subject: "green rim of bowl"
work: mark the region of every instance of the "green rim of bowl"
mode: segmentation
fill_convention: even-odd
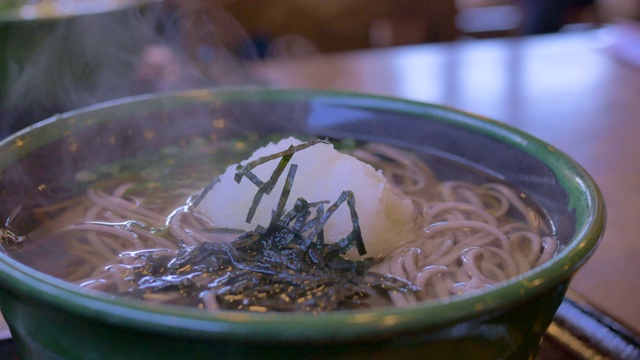
[[[158,333],[205,338],[248,339],[255,341],[317,341],[357,339],[424,328],[436,328],[477,317],[484,314],[501,312],[550,291],[568,281],[573,274],[591,256],[605,228],[605,210],[602,195],[589,174],[579,165],[565,154],[539,139],[501,123],[447,107],[387,97],[356,93],[313,90],[254,88],[228,88],[224,89],[205,89],[174,93],[137,96],[105,103],[56,116],[21,131],[0,142],[0,152],[17,151],[17,157],[61,136],[76,127],[89,123],[137,113],[153,104],[158,109],[173,109],[200,103],[259,101],[263,102],[298,101],[398,112],[452,124],[490,136],[532,155],[549,166],[568,193],[570,204],[575,210],[577,218],[576,232],[566,248],[549,262],[490,290],[420,304],[406,308],[385,308],[372,310],[335,312],[321,315],[280,313],[253,313],[230,311],[207,313],[200,310],[179,307],[148,305],[78,288],[63,281],[39,273],[5,256],[0,256],[0,279],[9,292],[50,304],[62,310],[84,317],[98,319],[107,323]],[[0,164],[0,168],[13,161],[15,157]],[[28,151],[18,150],[17,143]]]

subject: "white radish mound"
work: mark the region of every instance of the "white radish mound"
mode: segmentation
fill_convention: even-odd
[[[298,167],[292,189],[285,208],[285,212],[292,208],[297,198],[301,197],[310,202],[328,200],[332,205],[344,190],[353,191],[363,239],[368,253],[362,257],[358,256],[355,248],[346,255],[353,260],[365,257],[382,257],[390,254],[403,242],[416,237],[416,216],[414,208],[410,200],[392,193],[392,189],[380,171],[376,171],[372,166],[349,155],[338,152],[331,144],[319,143],[295,153],[270,194],[263,196],[251,223],[246,223],[246,217],[258,188],[245,177],[238,185],[234,180],[237,165],[230,165],[220,177],[220,181],[207,194],[195,210],[210,221],[214,227],[247,230],[254,230],[257,225],[268,226],[273,211],[276,207],[281,194],[290,165],[297,163]],[[352,231],[351,215],[345,201],[331,217],[324,228],[325,242],[332,243],[342,239]],[[301,143],[298,139],[291,137],[282,140],[275,144],[271,143],[255,151],[250,158],[242,162],[243,165],[258,158],[274,154]],[[263,181],[268,180],[281,158],[277,158],[258,166],[251,171]]]

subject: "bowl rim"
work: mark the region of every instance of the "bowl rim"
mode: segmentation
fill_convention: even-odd
[[[427,328],[437,329],[450,324],[479,317],[488,312],[503,312],[534,297],[539,296],[567,282],[592,254],[600,240],[605,227],[606,215],[603,196],[590,175],[577,163],[561,151],[541,140],[503,123],[449,107],[393,97],[354,92],[305,89],[283,89],[259,87],[210,88],[157,94],[146,94],[106,102],[51,117],[22,130],[0,141],[0,152],[13,151],[19,156],[61,135],[72,119],[74,124],[83,123],[77,119],[98,119],[100,114],[120,109],[129,111],[138,107],[170,101],[179,106],[214,101],[224,102],[245,101],[306,101],[334,105],[364,107],[368,109],[401,112],[461,126],[473,131],[484,133],[530,154],[547,164],[569,195],[570,205],[577,209],[576,232],[563,251],[548,262],[522,275],[502,283],[490,290],[421,303],[407,308],[388,307],[370,310],[342,311],[318,315],[295,313],[253,313],[234,311],[205,312],[201,310],[172,306],[143,304],[139,301],[124,299],[94,291],[86,290],[31,269],[0,253],[0,289],[21,299],[30,298],[30,302],[39,301],[81,317],[99,319],[105,323],[157,333],[201,338],[250,339],[257,342],[296,341],[303,339],[307,341],[350,340]],[[16,146],[35,133],[49,134],[38,145],[22,147]],[[0,169],[7,165],[2,163]]]
[[[142,7],[155,2],[161,2],[165,0],[110,0],[97,3],[93,2],[88,5],[76,0],[75,8],[66,10],[58,8],[54,1],[48,0],[34,4],[23,4],[13,7],[0,8],[0,24],[41,23],[76,18],[84,16],[96,15],[113,13]],[[25,16],[24,12],[28,13]]]

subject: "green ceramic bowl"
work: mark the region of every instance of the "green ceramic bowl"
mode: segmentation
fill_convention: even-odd
[[[572,276],[594,251],[605,226],[605,211],[602,196],[590,176],[579,165],[552,146],[522,132],[493,121],[444,107],[383,97],[347,93],[247,88],[243,89],[211,89],[124,99],[56,116],[9,137],[0,143],[0,207],[4,220],[16,205],[45,198],[41,190],[54,180],[71,179],[79,169],[135,154],[142,150],[169,144],[178,145],[195,136],[224,138],[253,133],[288,132],[386,142],[472,164],[506,180],[537,200],[557,226],[557,236],[567,246],[551,262],[487,291],[425,303],[413,307],[339,312],[322,315],[282,313],[206,312],[179,307],[153,306],[86,291],[28,268],[0,253],[0,306],[24,359],[67,358],[71,359],[210,358],[220,359],[303,358],[326,359],[412,359],[419,358],[460,359],[535,358],[541,339],[564,295]],[[222,118],[226,121],[223,128],[211,120]]]

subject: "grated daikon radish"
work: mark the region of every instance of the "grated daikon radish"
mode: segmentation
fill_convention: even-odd
[[[291,209],[296,199],[301,197],[310,202],[328,200],[332,205],[344,190],[353,190],[362,234],[367,253],[364,257],[381,257],[392,253],[403,240],[415,238],[416,226],[416,213],[410,200],[393,192],[391,186],[380,171],[376,171],[372,166],[346,154],[341,153],[334,149],[332,144],[322,142],[294,153],[294,154],[272,192],[263,196],[251,222],[245,222],[248,208],[250,208],[258,188],[245,177],[238,184],[233,180],[238,165],[230,165],[220,177],[220,181],[206,194],[195,210],[207,219],[216,227],[245,230],[254,230],[257,225],[268,226],[281,194],[289,167],[293,164],[298,164],[298,170],[284,211]],[[344,203],[331,217],[324,228],[325,242],[332,243],[342,239],[352,231],[352,224],[349,210]],[[242,165],[262,157],[281,152],[293,145],[298,145],[303,142],[291,137],[282,140],[275,144],[271,143],[255,151]],[[252,172],[265,182],[270,177],[280,160],[278,158],[255,167]],[[353,248],[348,254],[348,258],[360,258]]]

